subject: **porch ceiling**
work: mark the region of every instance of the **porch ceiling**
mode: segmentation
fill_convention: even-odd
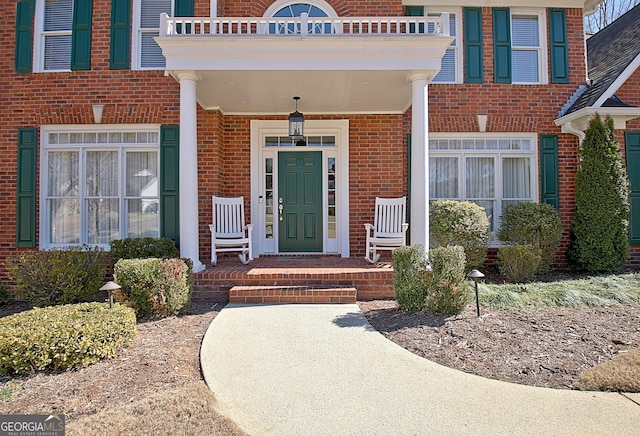
[[[398,71],[361,71],[198,71],[197,98],[200,105],[207,110],[218,109],[227,114],[287,114],[294,110],[295,104],[292,97],[301,96],[298,106],[300,111],[306,114],[349,113],[403,113],[411,104],[411,84],[409,80],[410,72]],[[436,70],[429,75],[438,74]]]
[[[377,35],[373,36],[306,37],[195,37],[160,37],[156,39],[166,59],[166,70],[177,80],[181,72],[194,72],[198,78],[196,98],[204,109],[219,109],[226,114],[289,114],[294,108],[293,96],[300,96],[299,110],[305,114],[322,113],[403,113],[411,104],[411,76],[418,75],[431,79],[439,72],[442,57],[453,38],[441,36],[417,37],[388,37]]]

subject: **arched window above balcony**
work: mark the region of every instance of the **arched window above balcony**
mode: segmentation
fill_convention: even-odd
[[[303,13],[307,13],[309,17],[337,17],[336,13],[330,5],[324,1],[320,0],[308,0],[303,2],[298,0],[278,0],[271,5],[265,12],[264,17],[272,17],[285,18],[298,17]]]
[[[272,4],[265,13],[265,17],[286,19],[289,18],[297,18],[304,14],[311,18],[337,17],[337,15],[330,5],[321,0],[310,0],[303,2],[292,0],[280,0]],[[269,24],[268,33],[273,34],[300,34],[300,22],[293,22],[283,21],[280,23],[273,23]],[[337,33],[332,24],[326,23],[310,23],[307,24],[307,33],[319,33],[324,34]]]

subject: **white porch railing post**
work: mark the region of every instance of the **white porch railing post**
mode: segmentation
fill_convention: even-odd
[[[303,12],[300,16],[300,33],[301,37],[306,37],[308,34],[308,14]]]
[[[450,35],[450,19],[448,11],[441,14],[441,32],[442,36],[449,37]]]
[[[162,37],[166,37],[168,34],[168,25],[167,20],[168,16],[167,14],[163,12],[160,16],[160,23],[159,36]]]
[[[197,116],[196,85],[198,78],[194,71],[184,71],[177,74],[180,85],[180,121],[179,186],[180,256],[192,259],[194,272],[202,271],[206,267],[199,261],[199,246],[198,185],[197,134]]]
[[[429,165],[428,142],[428,78],[422,74],[411,77],[412,91],[412,125],[411,148],[411,170],[410,189],[411,195],[410,202],[411,214],[410,219],[411,245],[423,244],[426,253],[429,247]]]

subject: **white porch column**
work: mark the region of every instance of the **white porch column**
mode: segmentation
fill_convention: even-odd
[[[411,77],[412,91],[412,119],[411,150],[410,211],[410,245],[422,244],[427,252],[429,245],[429,167],[428,144],[428,79],[426,75],[419,74]]]
[[[197,137],[197,114],[196,89],[197,75],[192,71],[178,73],[180,88],[180,120],[179,187],[180,253],[181,257],[192,259],[194,272],[202,271],[206,268],[199,260],[198,186]]]

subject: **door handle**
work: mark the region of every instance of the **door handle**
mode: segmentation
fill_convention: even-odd
[[[283,198],[279,198],[279,203],[278,207],[279,213],[279,220],[282,221],[283,221]]]

